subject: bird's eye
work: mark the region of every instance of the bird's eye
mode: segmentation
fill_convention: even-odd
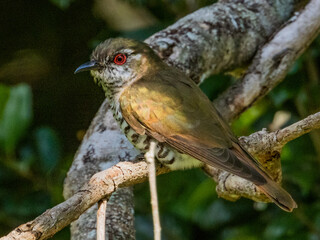
[[[123,65],[126,61],[127,58],[125,54],[117,54],[114,58],[114,63],[118,65]]]

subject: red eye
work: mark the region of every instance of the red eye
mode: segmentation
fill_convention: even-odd
[[[117,54],[114,58],[114,63],[118,65],[123,65],[126,61],[126,55],[122,54]]]

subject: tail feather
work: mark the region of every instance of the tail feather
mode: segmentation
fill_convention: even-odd
[[[292,212],[294,208],[298,208],[296,203],[288,192],[282,188],[279,184],[274,181],[264,169],[262,165],[257,161],[239,144],[233,144],[233,150],[234,154],[238,157],[240,161],[244,161],[248,165],[246,166],[251,166],[254,172],[258,173],[264,180],[264,183],[258,179],[247,179],[254,183],[266,196],[282,209],[289,212]]]
[[[261,191],[277,205],[282,209],[289,212],[292,212],[294,208],[298,208],[296,203],[288,192],[286,191],[279,185],[275,182],[270,179],[268,179],[267,183],[259,186],[257,186]]]

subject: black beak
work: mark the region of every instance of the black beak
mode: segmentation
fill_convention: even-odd
[[[80,72],[92,70],[96,70],[100,68],[101,66],[95,61],[92,61],[85,63],[81,65],[75,70],[74,74],[76,74]]]

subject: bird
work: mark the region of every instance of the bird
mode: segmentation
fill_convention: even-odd
[[[139,150],[144,153],[148,151],[152,140],[156,142],[155,157],[159,162],[173,170],[185,169],[204,166],[206,164],[233,174],[252,182],[258,188],[272,201],[282,209],[289,212],[298,206],[289,193],[273,180],[258,161],[241,145],[229,126],[207,97],[201,90],[186,74],[174,67],[168,65],[145,43],[130,39],[122,38],[110,38],[98,45],[93,52],[89,61],[79,66],[75,72],[90,71],[96,84],[102,87],[106,97],[109,101],[113,115],[119,126],[130,142]]]

